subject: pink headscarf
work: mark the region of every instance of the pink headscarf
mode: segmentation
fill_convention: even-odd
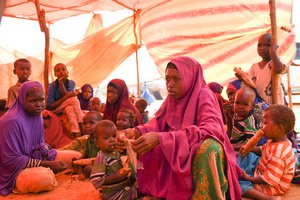
[[[190,199],[193,193],[192,173],[191,169],[192,161],[196,151],[205,138],[214,138],[222,144],[226,157],[226,173],[229,184],[229,190],[231,199],[241,199],[241,192],[238,181],[241,174],[241,170],[236,163],[236,159],[234,151],[225,132],[219,105],[212,91],[206,85],[200,64],[195,60],[189,57],[177,57],[170,62],[175,64],[180,75],[183,87],[183,97],[175,102],[169,95],[155,115],[155,117],[146,124],[136,127],[142,133],[153,132],[160,132],[159,139],[161,144],[151,151],[144,155],[139,157],[144,166],[144,170],[138,170],[138,176],[139,188],[142,193],[149,194],[156,197],[171,199],[177,199],[180,195],[180,199]]]
[[[136,120],[134,124],[136,126],[140,124],[143,124],[143,119],[141,115],[134,105],[130,103],[127,85],[126,84],[124,80],[120,79],[112,79],[108,84],[108,86],[112,86],[113,87],[117,90],[118,94],[118,98],[115,104],[109,104],[106,100],[105,110],[104,112],[103,119],[107,119],[112,121],[116,123],[118,111],[123,108],[132,110],[136,115]]]

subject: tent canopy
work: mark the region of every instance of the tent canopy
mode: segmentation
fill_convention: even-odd
[[[59,62],[67,63],[71,70],[71,79],[75,80],[78,86],[88,83],[95,85],[100,83],[123,61],[144,43],[159,72],[163,75],[167,62],[177,56],[184,55],[193,57],[200,62],[204,70],[204,74],[207,82],[215,81],[224,85],[235,76],[232,69],[236,66],[246,71],[250,68],[251,64],[259,61],[260,59],[256,52],[257,38],[263,33],[270,31],[269,0],[242,1],[238,0],[211,0],[178,0],[174,1],[160,0],[112,0],[40,0],[41,9],[45,9],[46,23],[55,24],[59,20],[84,13],[125,9],[136,11],[134,15],[127,18],[110,27],[102,29],[75,43],[67,44],[52,38],[51,42],[52,64]],[[295,34],[291,31],[292,11],[292,0],[276,0],[278,43],[279,47],[278,53],[286,62],[290,62],[295,56]],[[20,17],[37,20],[34,2],[23,0],[7,0],[7,7],[4,11],[4,16]],[[13,60],[4,63],[0,57],[0,73],[4,74],[11,70],[11,64]],[[15,83],[10,72],[11,77],[7,77],[0,81],[2,89],[2,84],[7,88]],[[38,79],[40,76],[31,76],[32,79]],[[5,94],[1,93],[0,98],[5,98]],[[40,56],[38,60],[44,60]]]

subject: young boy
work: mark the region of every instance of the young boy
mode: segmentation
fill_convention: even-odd
[[[252,89],[245,87],[238,90],[235,95],[234,106],[233,126],[231,136],[231,140],[230,140],[235,150],[238,151],[242,144],[247,141],[247,139],[251,137],[257,132],[258,128],[259,127],[256,127],[255,119],[252,112],[254,105],[255,93]]]
[[[97,97],[92,97],[89,101],[89,110],[92,111],[102,112],[103,114],[103,110],[101,106],[101,99]]]
[[[280,197],[276,197],[276,195],[281,195],[286,193],[290,186],[291,181],[293,177],[295,165],[295,156],[293,152],[291,143],[286,136],[294,127],[295,123],[295,116],[292,110],[288,107],[284,105],[273,105],[267,108],[263,116],[263,123],[262,128],[264,135],[268,140],[266,144],[261,147],[256,147],[251,151],[262,155],[258,163],[255,167],[254,176],[250,177],[247,173],[243,172],[242,179],[250,182],[255,185],[243,190],[243,196],[255,199],[280,199]]]
[[[94,129],[95,139],[100,150],[98,154],[91,174],[90,179],[92,183],[96,189],[102,189],[102,200],[121,199],[125,199],[124,200],[137,198],[137,188],[133,185],[134,181],[131,180],[130,175],[131,170],[124,168],[120,159],[120,154],[115,148],[115,141],[117,132],[117,128],[113,122],[109,120],[103,120],[96,124]]]
[[[141,98],[137,100],[136,100],[134,104],[135,106],[138,110],[143,118],[143,122],[145,123],[149,121],[148,112],[147,110],[146,112],[147,105],[148,107],[148,103],[145,99]]]
[[[271,78],[272,68],[274,67],[275,74],[279,74],[286,73],[286,65],[282,63],[280,59],[277,54],[277,48],[279,47],[271,42],[271,34],[267,33],[260,36],[258,40],[257,50],[258,54],[262,59],[261,61],[252,65],[250,69],[249,74],[253,80],[256,86],[257,91],[263,99],[268,105],[272,105],[272,97]],[[281,86],[281,79],[278,88],[279,100],[278,104],[284,104],[284,95],[283,90]]]
[[[66,66],[61,63],[57,63],[54,68],[54,73],[57,79],[49,85],[48,91],[47,102],[47,109],[52,111],[56,114],[61,114],[62,112],[66,114],[71,127],[71,131],[75,137],[80,137],[80,128],[79,123],[82,123],[83,114],[81,110],[79,101],[76,96],[77,92],[74,91],[75,87],[75,82],[68,79],[68,72]]]
[[[18,95],[18,91],[22,83],[26,82],[31,74],[31,62],[26,59],[22,58],[17,60],[14,62],[14,68],[13,73],[17,75],[18,79],[18,81],[15,86],[10,87],[8,91],[8,95],[7,102],[5,107],[6,109],[10,108],[13,103],[17,97]]]
[[[136,117],[133,111],[129,109],[122,109],[118,112],[116,124],[118,130],[124,130],[129,128],[133,128],[134,126],[135,117]]]

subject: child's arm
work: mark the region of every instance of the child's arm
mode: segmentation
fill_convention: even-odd
[[[243,170],[242,177],[240,177],[244,180],[249,181],[255,184],[267,184],[262,178],[258,176],[259,177],[251,177],[244,171]]]
[[[283,73],[286,69],[286,65],[283,64],[280,60],[277,54],[278,45],[272,42],[269,49],[270,54],[272,62],[274,68],[274,72],[277,74],[279,74]]]

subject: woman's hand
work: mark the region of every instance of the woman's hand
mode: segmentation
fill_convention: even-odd
[[[115,142],[117,151],[121,152],[125,150],[123,149],[126,149],[126,139],[135,139],[136,134],[136,130],[133,128],[131,129],[121,130],[117,132],[116,143]]]
[[[49,167],[55,174],[59,172],[64,171],[67,167],[67,165],[61,161],[41,161],[41,166],[45,167]]]
[[[131,142],[132,143],[132,147],[135,152],[141,155],[142,155],[148,152],[154,148],[160,143],[159,140],[159,133],[157,132],[151,132],[147,133],[138,138],[138,139]]]

